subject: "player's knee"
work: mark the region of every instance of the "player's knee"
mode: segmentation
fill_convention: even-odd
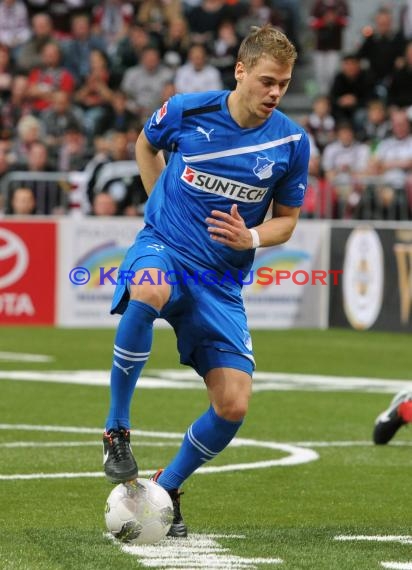
[[[246,416],[248,409],[248,400],[239,400],[228,401],[215,406],[215,410],[217,415],[229,421],[241,421]]]
[[[167,302],[170,296],[170,286],[166,284],[158,285],[145,284],[130,286],[130,298],[133,300],[137,300],[145,303],[153,307],[159,311],[162,309]]]

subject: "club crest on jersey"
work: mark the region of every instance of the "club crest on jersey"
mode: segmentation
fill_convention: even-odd
[[[246,348],[250,351],[252,351],[253,348],[251,335],[250,334],[248,331],[243,331],[244,337],[244,343]]]
[[[261,180],[263,180],[271,177],[273,173],[273,167],[275,163],[267,158],[258,156],[256,164],[253,170],[254,174]]]
[[[180,178],[193,188],[209,193],[225,196],[230,199],[245,202],[261,202],[264,198],[269,188],[267,187],[263,188],[245,184],[235,180],[213,175],[196,170],[188,166],[186,166]]]
[[[167,113],[167,109],[168,101],[166,101],[160,109],[156,112],[155,121],[156,124],[159,124],[160,122]]]

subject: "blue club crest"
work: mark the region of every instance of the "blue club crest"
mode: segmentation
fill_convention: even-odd
[[[256,164],[253,170],[254,174],[261,180],[263,180],[271,177],[273,172],[273,167],[275,163],[267,158],[258,156]]]

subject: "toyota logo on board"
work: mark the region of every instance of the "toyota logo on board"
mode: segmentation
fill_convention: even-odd
[[[9,230],[0,227],[0,289],[3,289],[12,285],[21,279],[27,269],[29,261],[29,255],[25,242],[18,236]],[[3,265],[7,264],[7,270],[3,270]]]

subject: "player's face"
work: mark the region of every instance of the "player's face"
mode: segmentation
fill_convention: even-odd
[[[281,64],[274,59],[267,57],[263,57],[255,66],[247,69],[241,61],[236,64],[235,75],[237,82],[237,89],[239,96],[239,103],[250,116],[251,119],[255,118],[259,121],[265,121],[279,104],[289,85],[291,79],[292,69],[291,65]]]

